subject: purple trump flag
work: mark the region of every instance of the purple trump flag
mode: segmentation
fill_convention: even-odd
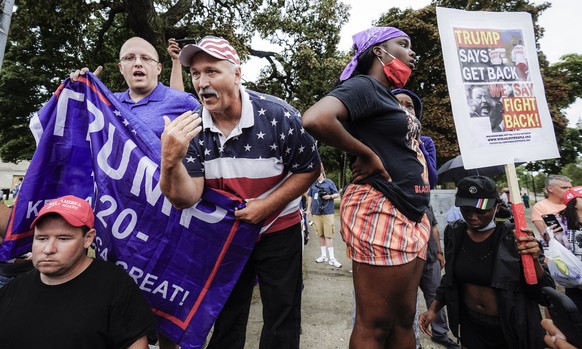
[[[8,260],[31,250],[32,232],[29,227],[43,205],[52,199],[69,194],[87,199],[94,207],[97,236],[95,241],[97,258],[114,262],[125,270],[135,281],[146,296],[158,320],[158,330],[187,349],[201,348],[212,325],[227,299],[253,248],[261,226],[248,224],[234,218],[234,210],[243,206],[243,200],[206,188],[201,200],[189,209],[176,210],[162,194],[159,186],[160,140],[137,116],[128,111],[99,80],[89,73],[75,82],[65,81],[38,114],[38,119],[31,128],[43,131],[36,134],[38,145],[14,207],[6,236],[0,249],[0,259]]]

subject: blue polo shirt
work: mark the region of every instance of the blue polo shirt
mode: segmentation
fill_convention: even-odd
[[[129,91],[114,93],[115,97],[127,107],[147,125],[160,138],[164,129],[164,122],[162,117],[166,115],[172,120],[188,110],[194,110],[200,106],[199,102],[192,94],[172,89],[159,82],[157,87],[147,96],[136,103],[129,97]]]

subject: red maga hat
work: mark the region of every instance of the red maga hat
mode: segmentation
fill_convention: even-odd
[[[86,226],[92,229],[94,226],[94,216],[93,211],[89,203],[82,199],[72,195],[67,195],[51,201],[44,205],[31,225],[31,229],[33,229],[40,218],[48,214],[53,213],[60,215],[66,221],[71,225],[75,227],[79,227]]]
[[[562,204],[567,205],[569,201],[573,199],[578,197],[582,197],[582,186],[577,186],[575,187],[569,188],[569,189],[565,191],[562,197]]]

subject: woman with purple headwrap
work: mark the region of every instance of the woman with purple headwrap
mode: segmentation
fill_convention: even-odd
[[[353,179],[345,190],[340,208],[341,233],[353,262],[353,274],[356,299],[356,321],[350,340],[350,348],[415,348],[415,341],[412,325],[414,319],[417,289],[425,260],[430,229],[425,212],[429,202],[430,190],[426,161],[420,147],[420,124],[417,118],[403,110],[391,90],[405,86],[416,60],[409,36],[401,30],[391,27],[374,27],[354,35],[354,57],[340,76],[341,83],[325,97],[305,112],[302,121],[305,128],[319,140],[349,153]]]

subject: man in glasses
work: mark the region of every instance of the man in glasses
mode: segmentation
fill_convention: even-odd
[[[139,37],[134,37],[127,40],[122,46],[119,53],[119,62],[118,67],[128,86],[128,91],[115,93],[116,97],[135,114],[141,118],[153,131],[159,138],[164,128],[163,114],[172,119],[189,110],[195,110],[200,104],[192,94],[171,89],[158,81],[162,68],[157,51],[149,42]],[[70,77],[74,81],[81,75],[85,74],[90,69],[85,68],[73,72]],[[99,75],[102,67],[98,67],[94,74]]]

